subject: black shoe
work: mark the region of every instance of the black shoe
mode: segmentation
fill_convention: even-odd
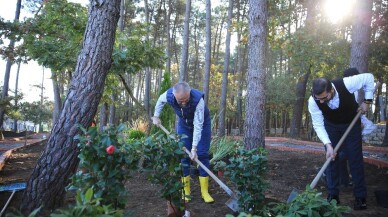
[[[329,194],[327,198],[327,200],[329,203],[333,200],[335,200],[337,203],[338,206],[340,203],[339,196],[337,195],[333,195]]]
[[[366,199],[364,198],[356,198],[354,205],[354,210],[363,210],[367,209]]]

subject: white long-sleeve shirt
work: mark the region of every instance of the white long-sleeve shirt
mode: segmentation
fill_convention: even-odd
[[[362,88],[365,93],[365,99],[373,99],[374,87],[374,76],[370,73],[364,73],[357,75],[343,78],[344,84],[347,89],[351,94],[357,91]],[[331,143],[327,132],[324,126],[324,118],[322,112],[315,101],[311,95],[308,101],[308,108],[312,118],[312,123],[317,135],[323,144]],[[326,104],[332,109],[337,109],[339,106],[339,94],[335,94],[333,98]],[[333,88],[337,91],[334,85],[332,84]]]
[[[203,99],[201,98],[199,102],[196,107],[196,109],[194,115],[193,123],[194,127],[193,137],[192,146],[196,148],[201,138],[201,134],[203,129],[204,118],[205,104]],[[160,96],[157,101],[155,108],[154,115],[155,117],[159,117],[161,112],[163,108],[167,102],[167,91],[160,95]]]

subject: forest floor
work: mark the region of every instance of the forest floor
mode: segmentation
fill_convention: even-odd
[[[266,178],[269,185],[266,194],[266,201],[276,201],[285,202],[293,189],[305,190],[306,185],[310,184],[325,161],[323,153],[313,153],[301,150],[296,151],[288,150],[280,150],[273,146],[268,145],[268,166]],[[137,173],[127,182],[126,186],[129,192],[129,201],[126,208],[127,211],[125,216],[140,217],[150,217],[167,216],[166,205],[166,201],[162,199],[158,196],[158,186],[148,183],[145,173]],[[45,145],[37,143],[20,148],[14,151],[10,157],[6,160],[4,168],[0,172],[0,185],[23,182],[27,181]],[[364,216],[379,217],[388,216],[388,209],[378,206],[374,192],[376,190],[388,190],[388,167],[380,168],[366,162],[365,167],[366,181],[368,192],[367,202],[368,206],[368,210],[358,211],[352,211],[348,216],[362,217]],[[220,217],[233,212],[224,204],[230,197],[213,181],[210,182],[210,193],[216,201],[212,204],[205,204],[200,197],[200,190],[197,178],[191,180],[193,200],[189,203],[189,210],[193,211],[196,217]],[[353,199],[352,188],[341,188],[340,199],[342,205],[353,206]],[[10,204],[9,207],[19,207],[23,192],[23,190],[17,191]],[[0,192],[0,207],[3,207],[10,196],[12,192]],[[316,188],[326,197],[326,188],[323,183],[319,182]],[[230,186],[225,177],[219,178]],[[66,200],[71,203],[74,200],[70,197]],[[13,142],[10,139],[9,144]],[[4,145],[7,141],[2,142]]]

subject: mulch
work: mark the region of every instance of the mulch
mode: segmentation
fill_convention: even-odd
[[[285,202],[293,189],[304,190],[306,186],[313,180],[325,160],[323,154],[318,154],[301,151],[280,150],[267,146],[268,154],[268,162],[266,179],[269,185],[266,194],[266,202],[273,201],[278,201]],[[145,173],[135,173],[131,179],[127,182],[126,187],[129,192],[129,200],[126,208],[127,212],[126,216],[143,217],[147,217],[166,216],[166,202],[158,196],[158,186],[149,183]],[[7,160],[4,168],[0,173],[0,184],[24,182],[28,179],[44,147],[44,143],[37,143],[15,150]],[[388,216],[388,209],[380,206],[377,202],[374,192],[377,190],[388,190],[388,168],[380,168],[371,164],[365,164],[366,181],[368,190],[368,209],[361,211],[353,211],[347,216],[354,216],[359,217],[364,216],[383,217]],[[189,209],[193,211],[197,216],[204,217],[224,216],[233,213],[224,204],[230,197],[213,181],[210,182],[210,192],[216,202],[212,204],[205,204],[200,197],[200,190],[197,178],[192,178],[192,194],[193,198],[189,205]],[[354,199],[351,188],[342,188],[340,196],[342,205],[347,205],[351,207]],[[23,192],[22,190],[16,193],[11,203],[10,207],[19,207]],[[3,206],[10,195],[10,192],[0,192],[0,205]],[[317,188],[326,198],[326,188],[322,183],[318,183]],[[220,177],[230,188],[231,186],[224,177]],[[70,197],[68,200],[72,201]]]

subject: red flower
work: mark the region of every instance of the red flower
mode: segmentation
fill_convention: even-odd
[[[116,148],[112,145],[111,145],[106,148],[106,152],[110,155],[114,153],[115,149]]]

